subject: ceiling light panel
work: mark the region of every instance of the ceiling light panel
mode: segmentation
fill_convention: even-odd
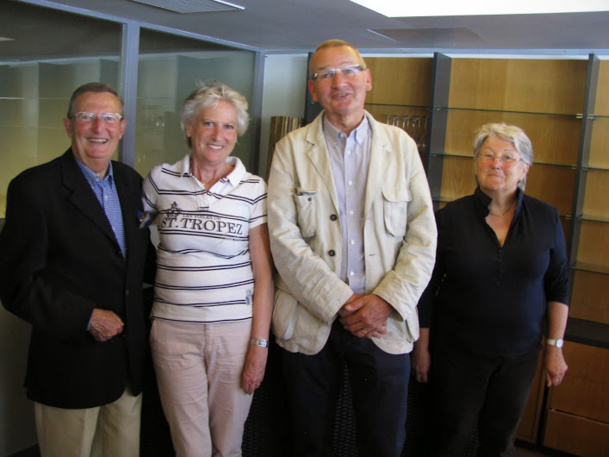
[[[167,10],[184,14],[189,13],[199,13],[224,11],[243,10],[244,7],[230,2],[219,0],[131,0],[133,1],[155,7],[161,8]]]
[[[545,0],[513,0],[509,2],[492,2],[477,0],[463,0],[459,2],[427,1],[410,2],[391,0],[351,0],[351,1],[388,17],[427,17],[450,16],[472,16],[522,14],[541,14],[587,12],[609,11],[609,0],[555,0],[551,1]]]

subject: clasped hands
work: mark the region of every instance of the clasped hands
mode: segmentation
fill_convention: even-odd
[[[117,315],[112,311],[95,308],[92,313],[89,326],[89,331],[95,340],[99,342],[104,342],[123,332],[124,324],[118,315]]]
[[[372,294],[367,295],[353,294],[341,308],[338,313],[340,317],[340,321],[344,328],[356,336],[362,338],[379,338],[387,333],[387,320],[393,310],[392,306],[379,296]]]

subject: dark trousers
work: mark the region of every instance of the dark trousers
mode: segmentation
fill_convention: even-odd
[[[535,375],[538,362],[538,352],[515,358],[475,356],[455,349],[435,344],[432,350],[431,382],[431,393],[434,403],[433,420],[436,425],[435,441],[437,446],[433,456],[465,456],[473,434],[478,425],[479,457],[509,457],[513,455],[515,437],[518,425],[525,408],[530,388]]]
[[[341,324],[335,321],[328,342],[320,353],[311,356],[283,351],[282,361],[293,425],[293,456],[332,457],[332,436],[337,400],[343,379],[345,363],[347,364],[356,424],[357,444],[359,457],[400,457],[404,445],[410,363],[409,354],[392,355],[381,350],[371,340],[358,338],[343,329]]]

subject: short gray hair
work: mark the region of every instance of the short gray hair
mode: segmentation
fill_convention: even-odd
[[[313,60],[314,55],[319,51],[326,48],[339,47],[348,47],[352,49],[355,53],[361,64],[365,69],[367,68],[366,64],[358,49],[347,41],[339,39],[329,39],[320,44],[315,50],[310,60],[309,65]],[[309,69],[310,79],[312,79],[313,72]]]
[[[71,119],[74,114],[75,107],[77,99],[82,95],[86,93],[109,93],[115,96],[119,103],[120,107],[120,114],[123,115],[124,109],[124,103],[122,97],[118,94],[114,88],[104,83],[98,82],[91,82],[82,85],[75,90],[71,96],[69,103],[69,107],[67,115],[67,118]]]
[[[491,136],[496,136],[513,144],[515,149],[520,155],[524,163],[529,165],[529,167],[533,165],[534,157],[533,149],[531,141],[526,134],[520,127],[503,123],[490,123],[482,126],[477,132],[473,142],[474,152],[474,158],[478,158],[483,143]],[[526,184],[526,175],[525,178],[518,183],[518,187],[524,191]]]
[[[225,101],[233,105],[237,113],[237,132],[239,136],[243,135],[247,130],[249,121],[248,107],[248,103],[245,97],[235,90],[223,83],[216,81],[210,81],[208,82],[199,82],[196,89],[185,99],[181,114],[181,128],[185,132],[188,125],[192,124],[200,111],[212,107],[216,107],[220,101]],[[191,138],[187,137],[187,143],[190,148],[192,145]]]

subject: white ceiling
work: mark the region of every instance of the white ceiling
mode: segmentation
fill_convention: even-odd
[[[239,10],[181,14],[131,0],[0,0],[0,36],[12,37],[17,41],[0,41],[0,58],[18,57],[26,46],[29,54],[44,53],[44,47],[50,47],[64,35],[72,37],[60,46],[68,56],[72,46],[81,51],[102,42],[105,33],[114,33],[117,26],[111,23],[118,18],[152,25],[158,30],[176,29],[194,37],[211,37],[217,43],[273,52],[304,52],[313,50],[320,42],[330,38],[345,39],[363,51],[416,52],[446,51],[476,53],[500,52],[567,54],[609,53],[609,12],[537,15],[388,18],[347,0],[229,0],[245,8]],[[87,20],[81,16],[70,16],[65,13],[92,14],[110,21],[106,24]],[[74,41],[72,29],[80,31],[82,39]],[[64,11],[49,11],[38,6],[52,6]],[[164,0],[164,4],[169,5],[176,0]]]

